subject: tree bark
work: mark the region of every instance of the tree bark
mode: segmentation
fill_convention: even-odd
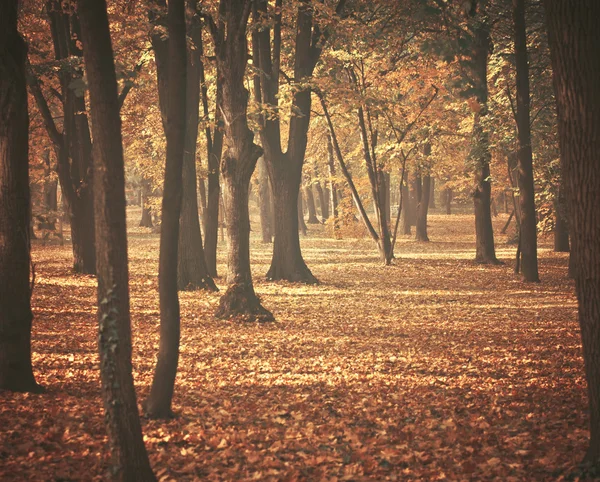
[[[259,204],[261,225],[262,239],[262,243],[272,243],[272,204],[269,180],[264,158],[261,158],[258,163],[259,177]]]
[[[187,0],[188,4],[186,14],[187,34],[190,40],[187,50],[186,105],[186,118],[182,181],[182,202],[180,220],[180,230],[178,252],[178,289],[183,290],[190,290],[203,289],[211,291],[217,291],[217,287],[208,272],[202,242],[199,217],[196,166],[196,154],[198,131],[200,92],[200,80],[199,65],[201,61],[199,46],[201,42],[201,25],[196,13],[194,0]]]
[[[220,300],[216,316],[227,319],[233,318],[246,321],[273,321],[273,315],[263,307],[254,291],[250,267],[249,246],[250,224],[248,206],[249,183],[258,159],[263,153],[262,149],[254,143],[254,135],[248,126],[247,116],[248,92],[244,85],[247,55],[246,31],[252,0],[221,0],[219,8],[220,15],[219,26],[209,17],[211,31],[215,44],[218,80],[222,90],[219,107],[223,117],[228,144],[221,162],[221,171],[225,186],[225,211],[228,239],[228,272],[227,277],[228,289]]]
[[[331,134],[328,134],[327,139],[327,145],[329,181],[329,187],[331,206],[331,212],[333,216],[334,220],[334,235],[339,229],[338,199],[337,196],[337,188],[335,180],[335,173],[336,175],[335,166],[333,152],[333,147],[332,143]]]
[[[447,215],[451,215],[451,206],[453,194],[452,189],[446,187],[445,192],[445,203],[446,213]]]
[[[402,185],[403,209],[401,214],[402,220],[402,233],[405,235],[411,235],[411,220],[412,204],[410,192],[407,181],[407,183]],[[406,176],[408,180],[408,171]]]
[[[60,74],[61,90],[63,105],[63,132],[59,133],[51,116],[45,121],[47,129],[55,131],[50,136],[53,141],[57,156],[59,181],[67,203],[70,220],[75,272],[86,274],[95,274],[94,215],[92,184],[92,147],[84,95],[72,86],[83,81],[83,72],[74,68],[70,70],[64,69]],[[77,42],[81,35],[78,16],[71,7],[64,7],[59,0],[49,0],[46,4],[46,9],[49,15],[56,59],[60,60],[75,56],[81,57],[82,52]],[[40,110],[49,109],[38,85],[38,92],[34,94]]]
[[[150,189],[150,182],[146,180],[142,179],[141,184],[141,199],[142,215],[140,220],[139,227],[153,227],[152,216],[150,208],[147,200]]]
[[[320,182],[317,181],[315,184],[315,188],[317,192],[321,214],[323,221],[326,221],[329,217],[329,205],[326,194],[326,190],[323,189]]]
[[[561,156],[561,171],[564,177],[572,240],[572,255],[576,267],[574,275],[579,306],[579,317],[588,390],[590,421],[590,442],[584,461],[592,465],[596,471],[600,466],[600,218],[597,213],[600,202],[600,90],[597,85],[600,74],[600,37],[596,20],[600,17],[600,3],[594,0],[582,0],[575,2],[564,0],[545,0],[555,91],[558,108],[558,121]]]
[[[41,388],[36,382],[33,374],[31,358],[31,338],[32,314],[30,302],[33,286],[30,282],[30,199],[28,163],[29,122],[25,67],[28,48],[17,29],[18,0],[10,0],[0,3],[0,389],[24,392],[40,392]]]
[[[89,90],[93,127],[95,158],[94,188],[98,286],[98,306],[100,369],[104,406],[106,414],[105,421],[109,438],[112,458],[111,476],[114,480],[129,481],[156,481],[144,446],[133,381],[131,359],[132,350],[131,339],[125,206],[124,164],[116,77],[105,0],[78,0],[78,10],[82,24],[82,37]]]
[[[306,203],[309,215],[307,222],[309,224],[320,224],[319,219],[318,221],[314,196],[311,185],[306,185],[304,189],[306,196]]]
[[[431,178],[429,174],[422,177],[422,189],[419,203],[417,209],[416,234],[416,240],[421,241],[428,242],[429,240],[427,232],[427,218],[429,205],[430,195]]]
[[[297,207],[297,211],[299,230],[303,236],[307,236],[307,227],[306,223],[304,219],[304,207],[303,196],[300,190],[298,194]]]
[[[474,40],[473,56],[471,60],[472,79],[476,89],[478,105],[475,115],[472,135],[470,159],[473,165],[475,176],[475,188],[473,192],[476,234],[476,252],[475,261],[484,264],[498,264],[495,252],[493,229],[491,215],[491,191],[490,164],[491,156],[489,148],[489,135],[484,126],[483,119],[488,113],[488,97],[487,74],[488,58],[491,44],[490,37],[490,28],[486,13],[483,9],[483,2],[474,2],[470,13]]]
[[[565,191],[562,185],[565,180],[561,180],[556,198],[554,204],[555,215],[554,238],[554,252],[570,252],[568,221],[567,222]]]
[[[537,251],[537,226],[532,158],[530,119],[530,104],[529,71],[525,11],[525,0],[513,0],[514,40],[514,47],[516,62],[516,87],[517,91],[516,108],[516,115],[519,147],[518,152],[518,183],[520,194],[519,198],[521,215],[520,224],[521,271],[525,281],[534,282],[539,282]]]
[[[304,83],[304,87],[293,92],[292,107],[293,114],[290,120],[287,149],[284,153],[281,148],[281,131],[279,119],[271,116],[262,116],[260,134],[271,181],[275,209],[274,242],[273,257],[266,279],[314,283],[318,282],[304,262],[300,247],[298,231],[298,219],[297,215],[282,217],[277,214],[285,212],[290,214],[297,209],[297,205],[311,113],[311,88],[308,82],[320,57],[327,33],[313,24],[313,10],[307,0],[301,0],[297,9],[294,66],[294,77],[297,83]],[[261,74],[254,82],[260,87],[255,89],[255,96],[260,93],[260,102],[278,109],[279,72],[281,45],[281,11],[274,14],[273,40],[271,44],[271,29],[267,27],[257,30],[253,36],[254,55]],[[267,14],[268,4],[266,0],[256,1],[255,18],[259,22],[261,15]],[[338,2],[337,11],[341,10],[344,0]],[[283,202],[292,203],[287,208],[280,207]],[[281,8],[282,0],[277,0],[275,7]]]
[[[168,76],[167,91],[168,99],[162,99],[165,114],[164,122],[167,144],[165,175],[163,192],[159,263],[160,337],[158,359],[149,396],[145,403],[145,410],[148,415],[155,418],[168,418],[173,416],[171,405],[179,357],[180,321],[180,312],[177,285],[177,271],[179,228],[182,194],[182,172],[185,136],[186,114],[186,36],[184,0],[169,0],[167,24],[168,32]]]

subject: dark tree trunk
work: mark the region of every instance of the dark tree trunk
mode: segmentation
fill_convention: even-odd
[[[278,216],[278,210],[290,214],[297,209],[297,205],[311,113],[311,89],[308,82],[302,90],[294,91],[292,105],[293,115],[290,120],[287,150],[284,154],[281,148],[281,132],[279,119],[263,115],[260,121],[261,127],[260,134],[271,181],[275,209],[274,241],[273,258],[266,279],[314,283],[318,282],[304,262],[301,252],[298,231],[298,219],[296,215]],[[278,94],[279,86],[279,72],[281,45],[281,11],[274,13],[273,42],[271,42],[271,28],[263,28],[253,34],[253,50],[261,73],[255,79],[255,96],[259,101],[275,108],[279,106]],[[294,65],[294,78],[299,82],[310,78],[319,59],[327,33],[313,25],[313,11],[308,2],[300,1],[297,10]],[[259,21],[260,16],[267,14],[268,4],[267,0],[260,0],[256,2],[255,19]],[[277,0],[275,6],[281,9],[282,0]],[[291,206],[281,207],[286,201]],[[341,8],[344,2],[340,1],[337,7]]]
[[[433,209],[437,208],[436,207],[435,194],[435,178],[431,177],[430,184],[430,192],[429,207]]]
[[[474,2],[471,14],[472,29],[474,40],[474,47],[471,62],[472,79],[476,89],[478,105],[475,115],[472,135],[470,159],[475,173],[475,189],[473,194],[476,231],[476,252],[475,261],[479,263],[490,264],[498,263],[495,253],[494,239],[491,212],[491,197],[490,164],[491,156],[489,148],[489,135],[484,124],[484,118],[488,112],[487,104],[488,100],[487,70],[490,47],[490,27],[486,14],[483,10],[483,2]]]
[[[92,147],[84,96],[73,87],[73,83],[83,81],[83,72],[74,68],[70,71],[65,68],[60,75],[64,118],[62,134],[54,133],[51,137],[54,142],[57,156],[59,180],[69,209],[74,260],[74,270],[79,273],[95,274],[94,217],[92,186]],[[64,14],[62,4],[57,0],[49,0],[46,5],[50,20],[56,58],[60,60],[73,56],[82,56],[78,41],[80,37],[79,19],[73,9]],[[47,127],[57,131],[54,122],[51,118],[46,121]],[[40,91],[36,98],[38,105],[46,103]]]
[[[105,421],[109,438],[112,458],[111,479],[125,481],[151,481],[155,480],[144,446],[132,374],[132,348],[131,339],[125,206],[124,163],[121,136],[121,126],[116,78],[105,2],[96,0],[79,0],[78,9],[83,28],[84,57],[90,96],[95,152],[95,210],[98,287],[97,291],[98,307],[100,369],[104,406],[106,413]]]
[[[516,115],[519,147],[518,154],[518,183],[520,194],[519,198],[521,215],[520,225],[521,271],[526,282],[539,282],[537,251],[537,225],[532,160],[530,117],[529,71],[525,14],[525,0],[513,0],[514,44],[516,63],[516,84],[517,90]]]
[[[263,153],[261,148],[254,143],[254,136],[248,125],[247,117],[248,93],[244,85],[247,56],[246,31],[252,0],[220,0],[220,11],[219,26],[210,18],[210,23],[216,50],[218,80],[222,90],[219,108],[222,112],[228,144],[221,162],[221,171],[225,186],[225,214],[228,238],[228,270],[227,277],[228,289],[220,300],[216,316],[227,319],[234,318],[246,321],[273,321],[273,315],[263,307],[254,291],[250,267],[249,244],[250,224],[248,206],[249,184],[258,159]]]
[[[304,189],[306,196],[306,203],[308,210],[309,216],[307,222],[309,224],[320,224],[319,219],[318,221],[314,196],[311,185],[306,185]]]
[[[600,37],[596,20],[600,17],[600,3],[595,0],[582,0],[575,2],[564,0],[545,1],[556,97],[558,106],[558,120],[561,155],[561,171],[564,177],[572,240],[572,257],[574,257],[576,290],[579,303],[579,316],[588,389],[590,421],[590,444],[584,460],[595,467],[592,477],[600,466],[600,217],[597,210],[600,205],[600,90],[597,85],[600,74]]]
[[[410,193],[408,183],[402,185],[403,209],[401,214],[402,224],[402,233],[405,235],[411,235],[411,222],[412,202]],[[408,171],[406,176],[408,179]]]
[[[201,29],[200,21],[195,12],[195,4],[193,0],[187,0],[189,4],[187,10],[187,34],[191,42],[188,46],[187,53],[186,110],[186,126],[184,150],[182,179],[183,183],[178,254],[178,289],[185,290],[205,289],[211,291],[216,291],[217,287],[208,272],[202,242],[199,218],[196,166],[196,152],[198,132],[200,92],[200,81],[199,64],[201,60],[199,47],[200,43]]]
[[[261,225],[262,237],[262,243],[272,243],[272,222],[273,218],[272,213],[272,204],[269,180],[264,158],[261,158],[258,163],[259,177],[259,204]]]
[[[427,230],[427,220],[430,196],[431,176],[427,174],[422,177],[422,190],[417,210],[416,233],[416,240],[425,242],[429,241]]]
[[[391,222],[391,174],[388,172],[386,172],[382,175],[385,181],[385,185],[383,188],[384,206],[384,210],[386,222],[389,226]]]
[[[452,189],[446,187],[445,192],[445,203],[446,213],[447,215],[451,215],[451,206],[453,194]]]
[[[333,149],[331,137],[330,133],[327,137],[328,168],[329,174],[329,187],[331,206],[331,212],[333,216],[334,220],[334,234],[339,228],[338,202],[337,193],[337,189],[335,181],[335,166],[333,153]]]
[[[559,252],[570,252],[569,239],[569,234],[568,223],[566,213],[566,202],[564,189],[562,185],[564,181],[562,179],[558,188],[558,193],[554,203],[555,213],[554,240],[554,251]]]
[[[298,222],[299,230],[303,236],[307,236],[307,226],[304,219],[304,213],[303,198],[302,193],[300,190],[298,194],[297,207]]]
[[[166,161],[163,193],[158,282],[159,286],[160,320],[160,337],[158,359],[149,396],[145,403],[145,411],[149,416],[157,418],[167,418],[172,416],[171,405],[179,357],[180,321],[180,311],[177,286],[177,269],[179,228],[182,194],[182,174],[186,119],[186,36],[184,0],[169,0],[167,24],[168,32],[168,77],[167,90],[168,100],[163,98],[161,104],[165,107]]]
[[[223,146],[223,127],[219,108],[215,107],[215,121],[217,125],[212,131],[208,122],[209,116],[208,89],[206,83],[204,65],[202,59],[203,51],[202,36],[199,36],[200,43],[198,48],[200,57],[199,70],[201,89],[201,97],[203,109],[203,118],[206,123],[205,134],[207,145],[207,163],[208,167],[207,182],[207,196],[206,209],[204,213],[204,253],[208,272],[211,277],[217,277],[217,255],[219,220],[219,209],[221,200],[219,169]],[[221,88],[217,77],[216,96],[216,105],[220,104]]]
[[[9,0],[0,3],[0,293],[0,389],[27,392],[37,392],[41,391],[34,378],[31,359],[31,337],[32,315],[30,300],[33,287],[30,283],[30,199],[28,165],[28,146],[29,124],[25,69],[27,46],[17,30],[18,0]]]
[[[141,219],[139,225],[141,227],[153,227],[152,214],[148,202],[148,195],[150,191],[150,182],[146,180],[142,179],[141,184],[141,200],[142,214]]]
[[[319,201],[320,208],[323,221],[329,220],[329,203],[326,194],[326,190],[323,189],[320,182],[316,182],[315,186],[317,193]]]

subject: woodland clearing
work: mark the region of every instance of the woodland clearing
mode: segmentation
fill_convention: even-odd
[[[496,266],[475,265],[473,214],[448,216],[433,212],[429,218],[431,243],[418,243],[407,237],[399,238],[395,266],[383,267],[370,239],[330,239],[327,226],[310,226],[309,235],[301,239],[305,260],[321,284],[312,286],[264,281],[272,246],[259,243],[257,227],[252,235],[252,266],[256,291],[278,321],[264,324],[236,323],[213,319],[220,293],[181,292],[182,321],[181,352],[174,401],[177,418],[168,422],[142,419],[145,443],[155,472],[160,480],[558,480],[577,477],[572,473],[587,445],[587,399],[573,282],[567,276],[568,255],[552,252],[549,240],[540,239],[540,284],[525,284],[513,272],[515,247],[497,234],[507,218],[503,214],[494,220],[498,257],[507,264]],[[33,363],[37,381],[48,390],[41,395],[0,392],[0,480],[102,480],[108,466],[108,449],[104,426],[98,369],[95,277],[71,273],[71,247],[34,244],[32,251],[37,279],[33,296]],[[134,378],[140,402],[148,395],[157,352],[159,315],[157,288],[158,236],[143,228],[130,228],[129,239]],[[219,271],[225,273],[223,243],[220,248]],[[139,214],[130,212],[131,225]],[[223,292],[225,279],[216,280]]]

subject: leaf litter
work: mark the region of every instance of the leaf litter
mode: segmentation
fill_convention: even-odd
[[[322,284],[314,286],[264,282],[272,247],[252,239],[253,271],[256,291],[278,320],[268,325],[226,322],[212,318],[220,294],[193,292],[180,293],[182,320],[181,351],[174,402],[177,419],[166,421],[142,420],[146,446],[158,480],[325,480],[578,480],[571,472],[585,452],[587,440],[587,403],[573,283],[567,278],[567,255],[552,252],[549,240],[540,240],[540,284],[524,284],[512,271],[515,248],[497,238],[498,255],[506,265],[482,266],[473,263],[472,215],[430,215],[430,244],[418,243],[407,237],[399,239],[394,267],[382,267],[369,239],[331,239],[325,226],[314,227],[301,241],[305,260]],[[104,480],[108,464],[98,372],[95,279],[70,272],[70,247],[34,245],[33,254],[37,276],[33,300],[33,361],[37,379],[49,391],[41,395],[0,393],[0,480]],[[158,236],[132,227],[129,237],[134,375],[139,402],[148,395],[158,346],[159,310],[157,292]],[[220,245],[219,270],[225,272],[224,243]],[[494,221],[499,229],[505,220],[502,215]],[[216,280],[223,292],[225,279]]]

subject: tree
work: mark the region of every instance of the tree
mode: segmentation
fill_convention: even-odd
[[[220,318],[237,318],[249,321],[270,321],[274,316],[262,306],[254,291],[250,266],[250,224],[248,203],[250,179],[263,150],[254,143],[254,135],[248,126],[247,112],[248,104],[248,92],[244,85],[246,67],[248,55],[247,50],[246,31],[252,0],[221,0],[219,4],[218,26],[210,13],[205,13],[213,39],[215,47],[218,80],[221,90],[219,106],[224,123],[227,145],[221,161],[221,172],[225,186],[224,199],[228,241],[228,270],[227,277],[228,289],[220,300],[216,316]]]
[[[196,152],[198,132],[200,92],[201,27],[193,1],[188,0],[186,11],[186,29],[190,41],[187,47],[187,70],[185,95],[186,113],[185,137],[183,154],[182,187],[182,198],[180,218],[178,255],[178,288],[182,290],[204,289],[216,291],[216,286],[207,269],[203,247],[198,210],[196,163]],[[150,18],[154,26],[151,37],[156,63],[158,90],[163,125],[166,132],[168,102],[170,85],[169,68],[169,37],[164,33],[165,23],[164,12],[166,5],[165,0],[156,0],[155,7],[150,12]]]
[[[77,14],[70,3],[63,3],[58,0],[48,0],[45,5],[51,28],[55,57],[59,65],[60,92],[59,97],[62,105],[63,131],[58,128],[42,90],[39,79],[31,72],[29,76],[29,83],[49,136],[53,143],[57,159],[57,169],[63,195],[66,200],[70,216],[75,272],[93,274],[95,270],[94,229],[94,217],[92,183],[92,145],[83,90],[83,73],[78,61],[82,55],[80,44],[81,30]]]
[[[112,479],[125,481],[150,481],[155,480],[144,445],[132,376],[131,356],[132,352],[131,339],[125,207],[124,164],[116,77],[105,1],[91,0],[79,0],[78,11],[81,19],[85,66],[89,85],[95,155],[94,174],[94,200],[98,287],[99,350],[102,391],[112,458]]]
[[[525,11],[525,0],[513,0],[514,38],[514,50],[516,61],[516,84],[517,88],[516,109],[516,116],[518,135],[518,176],[520,215],[519,244],[521,253],[521,270],[526,281],[539,281],[537,256],[537,224],[534,195],[530,117],[529,73]]]
[[[561,159],[561,171],[564,175],[572,241],[572,252],[576,268],[574,273],[579,307],[579,318],[588,390],[590,414],[590,442],[584,461],[600,468],[600,218],[597,211],[600,204],[600,90],[597,85],[600,74],[600,33],[597,27],[597,20],[600,16],[600,3],[594,0],[544,0],[546,11],[557,105]]]
[[[203,247],[198,214],[197,180],[196,171],[196,152],[198,132],[200,92],[200,74],[202,33],[199,18],[195,11],[195,0],[187,0],[187,6],[186,10],[188,35],[190,40],[187,51],[186,119],[186,127],[183,166],[183,197],[181,210],[178,263],[178,283],[179,289],[196,289],[201,288],[216,292],[217,288],[207,269]]]
[[[260,104],[264,104],[266,111],[259,120],[261,141],[271,181],[274,208],[275,212],[273,258],[266,279],[314,283],[318,282],[302,259],[298,231],[298,218],[296,214],[311,113],[311,88],[310,81],[326,41],[331,33],[330,28],[323,29],[315,20],[315,11],[317,4],[303,0],[298,3],[296,19],[295,51],[293,59],[293,77],[295,86],[292,100],[287,149],[284,153],[281,147],[281,122],[278,114],[279,106],[279,86],[282,43],[281,27],[282,21],[282,0],[276,0],[274,15],[273,38],[271,42],[271,27],[264,22],[269,16],[267,0],[257,0],[254,18],[258,25],[253,35],[254,63],[260,73],[255,90],[255,98]],[[332,13],[340,14],[346,0],[340,0]]]
[[[17,29],[18,0],[10,0],[0,3],[0,388],[15,391],[38,392],[42,389],[36,382],[32,371],[31,352],[31,329],[33,317],[30,302],[33,284],[30,280],[30,216],[29,212],[30,200],[28,165],[28,147],[29,123],[25,68],[28,49]]]
[[[165,131],[167,142],[167,150],[163,193],[159,267],[160,338],[158,359],[149,396],[145,403],[145,410],[150,416],[158,418],[167,418],[172,416],[171,405],[179,357],[180,317],[177,283],[177,270],[179,229],[182,195],[182,174],[186,120],[186,37],[184,0],[170,0],[168,4],[167,25],[168,32],[167,93],[168,98],[165,110]]]

